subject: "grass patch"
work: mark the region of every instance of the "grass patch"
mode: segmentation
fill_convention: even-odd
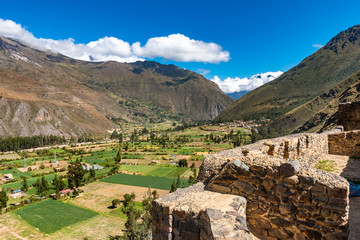
[[[22,217],[26,221],[31,225],[45,233],[52,233],[57,231],[64,227],[71,225],[76,223],[93,217],[97,215],[97,213],[92,211],[58,201],[54,200],[46,200],[15,211],[15,213]]]
[[[328,172],[331,172],[335,170],[335,161],[333,160],[320,160],[315,166],[315,168]]]
[[[100,181],[111,183],[128,185],[133,186],[148,187],[157,189],[170,190],[172,182],[177,179],[175,178],[169,178],[159,177],[149,176],[135,175],[121,174],[117,174],[103,179]],[[189,186],[188,182],[189,181],[185,179],[181,179],[181,186],[185,187]]]

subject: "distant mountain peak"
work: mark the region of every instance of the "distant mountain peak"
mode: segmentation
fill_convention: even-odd
[[[331,39],[324,47],[324,49],[328,49],[333,51],[337,53],[345,48],[351,44],[360,46],[360,25],[355,25],[355,26],[348,28],[348,29],[341,32]]]

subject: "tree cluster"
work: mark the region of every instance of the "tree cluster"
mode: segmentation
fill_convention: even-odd
[[[25,149],[35,148],[50,145],[61,144],[66,143],[66,139],[64,137],[54,136],[52,135],[46,136],[38,135],[40,136],[22,137],[16,137],[0,138],[0,151],[4,152],[9,151],[17,151]]]
[[[158,198],[157,190],[152,191],[149,189],[144,197],[142,201],[142,209],[137,207],[136,206],[134,201],[135,197],[134,193],[124,195],[123,207],[122,212],[127,216],[127,220],[125,226],[124,235],[120,236],[119,235],[113,236],[109,236],[109,240],[116,240],[120,239],[125,240],[134,240],[147,239],[151,236],[152,216],[151,218],[152,201]],[[115,201],[116,199],[112,200]]]
[[[35,183],[33,183],[33,187],[35,187],[37,191],[36,194],[41,196],[46,195],[46,194],[49,189],[49,184],[47,180],[46,180],[44,176],[40,179],[39,177]]]
[[[84,169],[82,164],[78,158],[77,160],[71,163],[70,164],[68,168],[68,174],[67,172],[68,178],[68,184],[71,189],[76,188],[77,188],[83,184],[85,172],[85,169]]]
[[[181,167],[188,167],[188,163],[186,159],[180,159],[178,162],[178,166]]]

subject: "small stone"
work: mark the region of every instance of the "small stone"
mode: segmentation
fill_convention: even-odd
[[[234,210],[237,211],[238,211],[240,207],[240,203],[236,202],[233,202],[230,204],[231,208],[232,206]]]
[[[226,211],[226,215],[227,214],[237,217],[235,216],[239,216],[241,215],[237,212],[233,211]]]
[[[295,185],[299,183],[299,179],[298,176],[294,175],[292,176],[291,176],[287,178],[284,179],[285,182]]]
[[[232,219],[232,216],[231,216],[227,214],[223,216],[225,217],[224,218],[228,219]]]
[[[237,224],[239,223],[235,224],[235,225],[238,230],[242,230],[249,231],[246,225],[245,223],[245,225],[241,224]]]
[[[215,220],[218,220],[222,218],[223,216],[221,211],[217,209],[207,208],[206,211],[207,215],[211,218]]]

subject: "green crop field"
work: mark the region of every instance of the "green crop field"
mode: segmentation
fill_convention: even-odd
[[[93,217],[97,215],[97,213],[92,211],[58,201],[54,200],[46,200],[15,211],[16,215],[17,214],[31,225],[37,228],[41,231],[45,233],[52,233],[57,231],[64,227],[71,225],[76,223]]]
[[[147,165],[121,165],[120,170],[125,170],[129,172],[139,172],[143,175],[150,176],[158,177],[175,178],[179,175],[181,176],[190,169],[188,168],[170,167],[166,167]]]
[[[22,185],[22,181],[16,181],[18,182],[14,182],[1,185],[4,189],[10,188],[14,190],[20,189]],[[48,174],[50,175],[46,175],[45,178],[49,183],[50,187],[54,187],[53,186],[51,183],[52,180],[54,179],[55,175],[60,175],[58,174]],[[38,178],[43,178],[41,177],[33,177],[35,178],[31,178],[27,179],[27,183],[29,187],[30,186],[37,181]],[[30,194],[35,194],[36,190],[35,188],[30,188],[27,193]],[[51,188],[50,191],[47,193],[52,193],[53,191]]]
[[[170,190],[172,182],[177,179],[175,178],[169,178],[159,177],[149,176],[135,175],[121,174],[117,174],[103,179],[100,181],[111,183],[121,184],[134,186],[147,187],[153,188],[157,189]],[[189,184],[188,185],[188,180],[184,179],[181,179],[181,186],[187,187]]]
[[[32,175],[31,174],[30,172],[22,172],[17,169],[7,169],[9,170],[4,170],[0,171],[0,175],[9,174],[9,173],[13,175],[14,178],[18,180],[21,179],[21,176],[24,176],[28,178]]]

